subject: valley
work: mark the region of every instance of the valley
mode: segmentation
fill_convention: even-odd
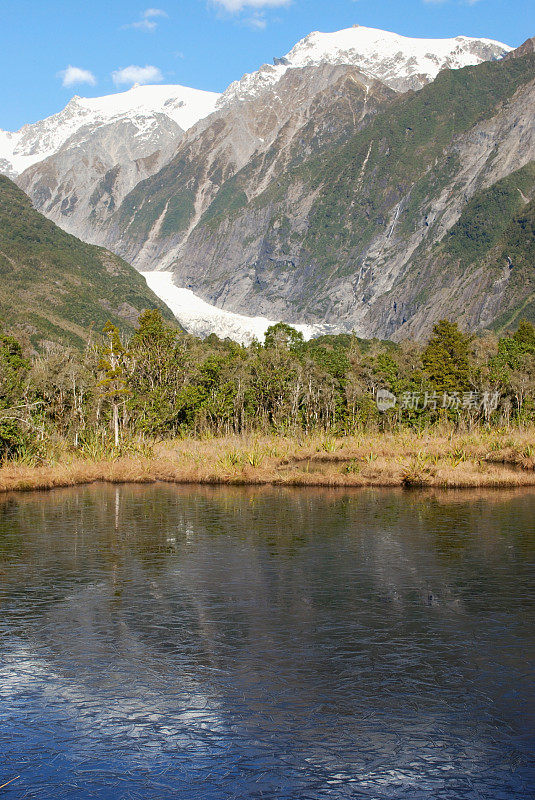
[[[535,48],[524,1],[424,0],[325,3],[321,0],[191,0],[145,8],[126,0],[7,2],[2,5],[4,82],[0,112],[0,196],[0,794],[44,800],[524,800],[535,795],[535,723],[533,697],[535,514]]]
[[[466,330],[503,329],[523,317],[535,319],[532,261],[535,140],[535,59],[532,39],[516,50],[488,39],[412,39],[361,26],[332,33],[311,33],[283,57],[236,81],[221,95],[180,86],[140,86],[103,98],[73,98],[63,112],[14,133],[0,132],[0,169],[18,183],[41,213],[84,241],[106,247],[142,272],[172,273],[173,286],[154,275],[160,299],[174,306],[178,322],[201,336],[211,332],[245,341],[279,319],[311,331],[356,332],[361,338],[425,338],[438,318],[455,318]],[[479,229],[482,206],[490,213],[487,232]],[[240,317],[265,319],[265,323],[240,321]]]

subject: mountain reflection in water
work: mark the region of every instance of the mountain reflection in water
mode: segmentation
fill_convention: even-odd
[[[263,797],[296,800],[327,798],[447,798],[523,798],[534,796],[532,694],[535,520],[535,492],[435,494],[384,490],[354,491],[96,486],[88,488],[11,496],[0,501],[0,784],[17,774],[22,777],[5,790],[6,796],[33,798],[198,798],[202,800]]]

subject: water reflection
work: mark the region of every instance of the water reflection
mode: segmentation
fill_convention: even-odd
[[[430,494],[376,491],[354,492],[99,486],[86,489],[12,496],[0,503],[0,748],[3,753],[0,778],[22,777],[5,795],[46,798],[296,798],[526,798],[533,792],[533,709],[532,698],[535,493]]]

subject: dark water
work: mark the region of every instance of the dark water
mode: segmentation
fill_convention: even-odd
[[[18,774],[22,777],[0,793],[12,798],[146,798],[310,800],[351,798],[455,800],[534,798],[534,718],[535,492],[436,495],[381,491],[356,492],[186,489],[163,487],[103,487],[13,496],[0,501],[0,784]]]

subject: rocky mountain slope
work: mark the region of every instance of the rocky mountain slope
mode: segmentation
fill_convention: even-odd
[[[455,69],[503,57],[511,48],[497,41],[460,36],[450,39],[428,39],[404,37],[394,33],[358,25],[331,33],[313,32],[300,41],[286,56],[274,60],[274,65],[263,65],[257,72],[247,75],[230,86],[218,102],[218,106],[222,107],[237,100],[249,100],[277,83],[287,70],[325,64],[336,65],[351,65],[399,92],[418,89],[435,79],[440,70]]]
[[[535,160],[475,194],[466,204],[458,220],[438,243],[426,246],[416,253],[407,275],[394,287],[393,292],[400,295],[406,323],[397,329],[398,335],[413,336],[428,331],[432,321],[442,317],[454,318],[467,330],[514,327],[523,317],[535,322]],[[376,309],[379,314],[382,305],[387,312],[392,293]]]
[[[77,128],[57,149],[16,177],[38,207],[64,228],[116,252],[142,270],[172,270],[176,285],[227,311],[315,325],[332,324],[363,336],[423,336],[437,316],[455,315],[470,327],[507,323],[522,305],[529,312],[529,280],[502,253],[517,241],[516,264],[528,264],[519,230],[530,231],[531,165],[534,155],[534,55],[529,42],[515,52],[498,42],[483,39],[417,40],[357,26],[332,34],[313,33],[297,44],[287,55],[234,83],[221,97],[213,96],[185,121],[185,106],[161,102],[140,125],[130,113]],[[477,210],[481,202],[500,218],[499,235],[484,237],[476,253],[469,244],[484,224]],[[160,89],[164,98],[171,87],[138,87],[130,92]],[[496,200],[503,188],[509,199],[503,207]]]
[[[274,88],[268,89],[253,100],[236,103],[206,119],[184,137],[175,156],[160,172],[137,185],[109,220],[104,243],[141,269],[164,268],[178,258],[188,238],[209,208],[215,213],[218,206],[226,203],[220,192],[223,186],[229,195],[233,192],[233,179],[241,168],[254,165],[257,191],[261,190],[285,170],[292,161],[334,146],[368,123],[382,105],[391,101],[395,95],[393,91],[351,67],[324,65],[318,68],[309,67],[288,70]]]
[[[136,85],[126,91],[96,98],[73,97],[62,111],[36,123],[24,125],[18,132],[0,131],[0,162],[1,172],[11,177],[21,174],[25,169],[52,156],[60,150],[70,138],[84,128],[88,141],[92,132],[102,126],[127,120],[132,123],[140,137],[148,138],[162,117],[174,123],[175,129],[187,130],[199,120],[213,111],[220,96],[216,93],[192,89],[176,85]]]
[[[17,177],[17,182],[32,199],[36,207],[64,229],[89,242],[98,243],[101,238],[98,232],[115,208],[140,181],[157,171],[172,157],[183,132],[173,121],[163,115],[153,117],[153,127],[148,136],[143,134],[131,119],[125,118],[93,128],[81,128],[53,155],[29,168]]]
[[[109,251],[84,243],[63,231],[35,210],[23,193],[8,177],[0,176],[0,321],[10,329],[25,333],[36,347],[47,342],[60,342],[83,348],[93,326],[99,332],[109,319],[122,330],[132,330],[141,311],[158,307],[166,318],[172,319],[171,313],[148,288],[144,279],[129,265]]]
[[[470,327],[485,326],[500,318],[504,323],[528,297],[531,290],[497,250],[485,245],[475,260],[461,248],[455,260],[442,242],[458,234],[455,224],[465,219],[479,196],[504,179],[526,166],[527,172],[513,192],[516,202],[503,211],[494,210],[506,240],[532,199],[529,165],[535,157],[535,58],[528,54],[457,70],[441,71],[435,81],[415,93],[383,98],[349,135],[346,126],[333,146],[312,145],[320,121],[335,120],[336,92],[322,94],[324,114],[314,112],[285,149],[277,136],[266,150],[258,149],[242,168],[223,181],[201,213],[192,206],[179,223],[157,226],[145,216],[152,203],[163,209],[177,177],[167,183],[161,179],[177,164],[173,160],[160,174],[142,183],[143,199],[131,204],[124,219],[130,243],[143,227],[142,247],[128,255],[157,263],[164,251],[175,257],[165,265],[174,271],[176,284],[188,287],[208,301],[229,310],[312,323],[334,322],[363,336],[424,336],[435,319],[444,315],[461,317]],[[366,95],[365,87],[355,108],[355,120],[360,120]],[[137,195],[134,190],[118,213]]]
[[[63,111],[41,122],[25,126],[16,133],[0,132],[0,171],[16,179],[18,184],[30,195],[36,207],[66,230],[92,242],[100,242],[100,227],[115,207],[139,181],[156,172],[171,158],[186,130],[213,111],[219,95],[178,86],[135,86],[128,91],[98,98],[73,98]]]
[[[176,152],[176,170],[181,187],[196,172],[198,187],[189,186],[186,194],[178,187],[179,199],[173,199],[168,217],[176,216],[172,206],[179,206],[180,221],[192,203],[196,212],[188,222],[189,229],[211,198],[213,188],[243,166],[255,151],[268,149],[281,127],[293,116],[294,129],[314,112],[313,100],[352,67],[365,85],[380,82],[384,91],[418,88],[433,79],[441,69],[477,63],[502,56],[510,49],[500,43],[484,39],[412,39],[383,31],[358,26],[335,33],[311,33],[282,58],[235,83],[219,98],[216,94],[177,87],[149,86],[137,87],[125,93],[89,100],[75,97],[62,113],[14,134],[0,134],[0,160],[4,152],[4,173],[14,175],[39,209],[65,229],[93,243],[108,244],[122,254],[135,257],[142,268],[151,268],[153,258],[159,258],[163,249],[150,245],[139,254],[132,239],[140,237],[135,225],[123,236],[124,220],[136,199],[128,199],[124,214],[112,221],[110,217],[131,189],[146,178],[158,173]],[[181,146],[180,141],[184,130],[190,131]],[[218,112],[209,117],[208,126],[205,119],[215,108]]]

